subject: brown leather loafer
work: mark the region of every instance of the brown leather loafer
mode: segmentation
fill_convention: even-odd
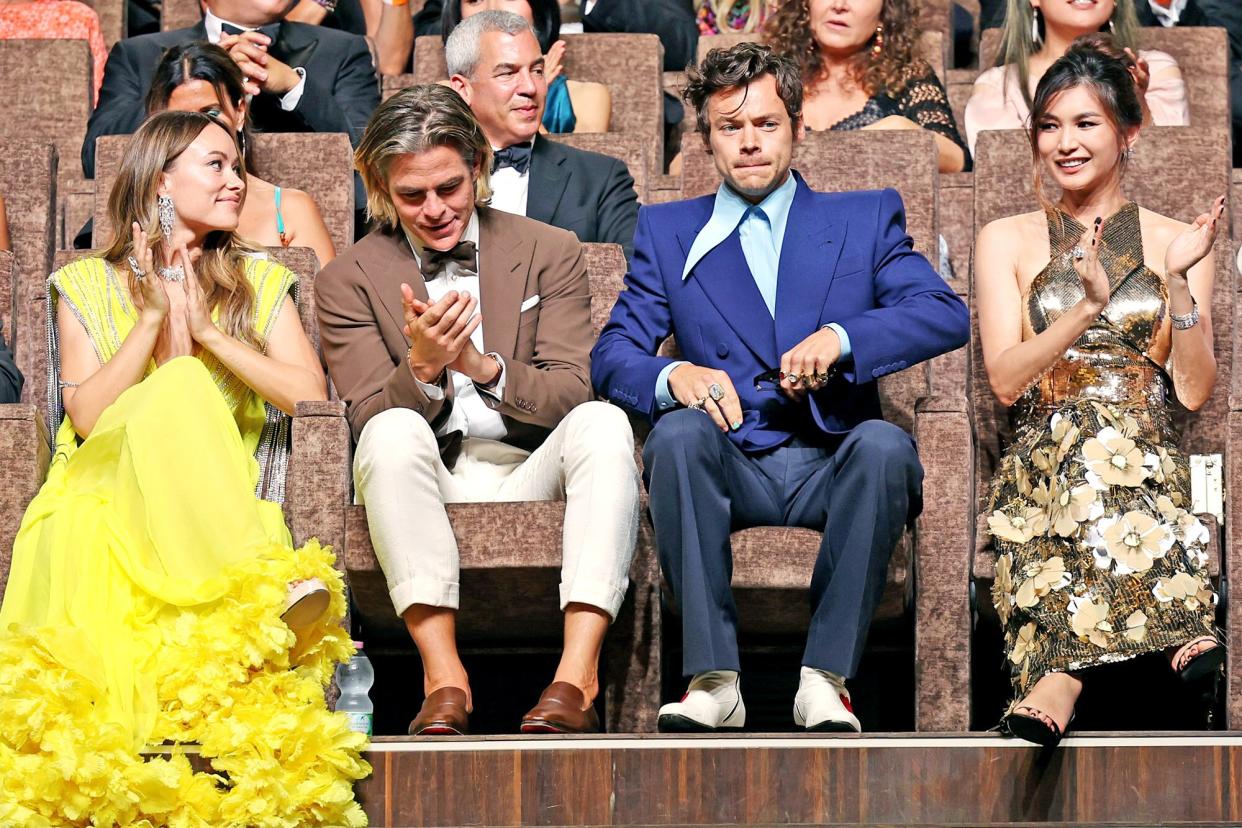
[[[411,723],[408,730],[410,735],[466,735],[469,731],[466,693],[462,689],[454,687],[444,687],[434,691],[425,698],[418,715]]]
[[[520,729],[522,733],[596,733],[600,731],[599,719],[592,704],[583,709],[587,699],[581,690],[568,682],[556,681],[546,688],[536,706],[523,717]]]

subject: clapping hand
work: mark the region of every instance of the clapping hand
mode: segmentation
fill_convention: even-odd
[[[1151,75],[1148,62],[1130,48],[1128,47],[1123,51],[1132,61],[1129,71],[1135,82],[1140,100],[1146,95],[1150,82]]]
[[[405,322],[404,331],[411,343],[408,359],[410,369],[419,381],[429,384],[434,383],[444,370],[458,359],[474,331],[482,321],[481,315],[474,313],[479,301],[467,292],[450,291],[433,304],[415,298],[409,284],[401,284]]]
[[[183,244],[177,252],[174,263],[184,267],[185,279],[180,284],[184,286],[186,326],[193,340],[205,346],[211,335],[220,332],[211,316],[211,309],[207,307],[207,300],[193,268],[193,258]]]
[[[1100,234],[1102,219],[1097,217],[1092,226],[1086,229],[1071,253],[1073,265],[1083,284],[1085,300],[1099,313],[1103,311],[1109,302],[1111,290],[1107,274],[1098,259]]]
[[[1165,270],[1169,279],[1185,278],[1189,270],[1202,260],[1211,250],[1215,240],[1219,220],[1223,214],[1225,205],[1225,196],[1221,195],[1214,202],[1210,210],[1197,216],[1188,228],[1174,238],[1167,248],[1165,256]]]
[[[153,253],[149,245],[149,238],[137,221],[132,224],[132,236],[130,266],[137,278],[142,314],[157,324],[162,324],[169,312],[170,302],[162,281],[155,272]]]
[[[546,83],[550,86],[555,79],[563,72],[562,62],[566,48],[566,44],[564,40],[557,40],[549,49],[547,53],[544,57],[544,71]]]

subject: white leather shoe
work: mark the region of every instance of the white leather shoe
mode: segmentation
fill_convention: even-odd
[[[860,722],[853,712],[849,693],[842,678],[830,672],[804,666],[800,670],[800,685],[794,701],[793,715],[795,723],[809,731],[855,733],[861,732]]]
[[[664,705],[659,709],[658,728],[659,732],[704,732],[740,730],[745,725],[745,708],[740,692],[739,674],[735,671],[720,670],[700,673],[693,677],[686,693],[679,702]]]

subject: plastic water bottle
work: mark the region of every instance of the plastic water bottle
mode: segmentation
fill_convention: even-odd
[[[349,728],[356,732],[364,733],[370,738],[373,734],[374,705],[369,696],[369,691],[374,682],[374,671],[371,663],[363,651],[363,642],[354,641],[355,652],[350,661],[338,666],[336,677],[340,693],[334,710],[348,713]]]

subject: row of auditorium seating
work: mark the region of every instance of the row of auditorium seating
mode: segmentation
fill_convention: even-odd
[[[623,158],[640,181],[639,194],[643,202],[659,202],[701,194],[714,177],[701,141],[686,134],[682,140],[682,175],[665,175],[661,165],[665,155],[659,89],[678,92],[684,83],[684,73],[661,73],[661,45],[653,35],[568,35],[565,69],[580,79],[608,84],[613,100],[612,131],[601,136],[576,135],[568,140],[587,149],[601,149]],[[0,76],[21,79],[10,98],[10,116],[0,123],[0,137],[47,136],[57,144],[61,161],[58,172],[57,243],[64,247],[94,211],[95,183],[83,178],[77,159],[91,109],[91,62],[83,41],[0,41]],[[1187,82],[1192,127],[1228,126],[1228,65],[1223,29],[1143,30],[1143,46],[1169,52],[1178,60]],[[944,175],[938,184],[945,193],[956,226],[946,230],[957,270],[965,266],[963,242],[969,238],[968,174]],[[411,84],[442,79],[446,74],[442,45],[438,37],[421,37],[416,44],[414,73],[384,78],[384,95]],[[942,33],[929,31],[922,39],[922,52],[944,78],[959,124],[976,70],[944,70]],[[700,56],[714,46],[731,44],[747,36],[715,35],[700,39]],[[34,64],[62,67],[58,73],[30,73],[22,70]],[[995,30],[985,31],[981,48],[995,52]],[[686,118],[682,128],[691,130],[693,118]]]
[[[978,513],[980,498],[994,467],[1005,420],[989,391],[978,354],[964,349],[881,381],[886,416],[916,434],[926,470],[924,514],[893,557],[879,619],[905,619],[914,631],[915,723],[920,730],[967,730],[973,614],[995,625],[987,598],[994,565]],[[16,357],[28,380],[24,406],[0,407],[0,455],[14,458],[8,487],[0,492],[0,573],[23,509],[46,470],[48,429],[37,409],[46,408],[45,279],[51,268],[76,254],[55,249],[56,147],[33,140],[0,141],[0,190],[10,202],[14,255],[0,257],[0,318],[14,334]],[[462,640],[556,640],[560,628],[555,606],[562,506],[530,503],[460,505],[449,510],[462,547]],[[349,488],[349,440],[339,401],[301,406],[293,422],[293,446],[284,507],[297,540],[317,536],[341,550],[360,623],[370,640],[409,645],[405,632],[393,615],[360,507],[352,506]],[[936,238],[961,216],[948,216],[931,136],[917,132],[814,134],[798,149],[797,163],[813,187],[824,191],[893,185],[906,201],[909,227],[921,252],[932,256]],[[652,730],[664,671],[660,587],[649,526],[644,521],[630,599],[609,640],[605,671],[607,724],[614,731]],[[1231,184],[1223,127],[1147,129],[1126,180],[1129,195],[1147,207],[1186,220]],[[765,527],[735,534],[735,578],[743,632],[797,633],[806,623],[806,603],[789,595],[805,589],[818,543],[816,532]],[[1222,232],[1217,251],[1217,284],[1212,307],[1220,375],[1217,394],[1203,410],[1183,418],[1183,450],[1224,456],[1227,486],[1242,485],[1242,383],[1233,369],[1236,284],[1231,239]],[[1033,206],[1027,142],[1021,132],[984,134],[980,142],[977,169],[956,199],[971,204],[963,251],[983,223]],[[284,158],[311,157],[308,167],[282,171],[313,192],[347,176],[347,151],[329,136],[268,135],[270,170]],[[588,254],[596,331],[608,314],[626,268],[618,247],[589,245]],[[1242,572],[1242,526],[1230,503],[1225,538],[1213,532],[1210,570],[1222,583],[1231,572]],[[317,265],[307,251],[275,250],[304,280],[299,300],[305,324],[314,335],[313,282]],[[1242,721],[1241,664],[1230,668],[1227,711],[1230,728]],[[1242,640],[1242,601],[1222,605],[1228,644]],[[121,138],[113,138],[101,157],[101,177],[114,165]],[[627,161],[641,170],[647,145],[636,140]],[[954,287],[969,301],[969,267],[962,267]],[[308,141],[300,153],[280,152],[281,141]],[[705,174],[692,185],[709,191],[716,184]]]

